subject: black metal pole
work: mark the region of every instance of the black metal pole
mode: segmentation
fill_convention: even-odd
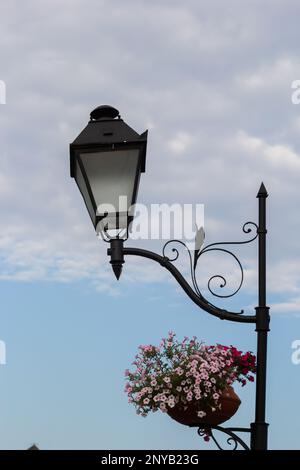
[[[266,236],[267,232],[266,227],[266,200],[268,194],[263,183],[262,183],[257,196],[259,204],[258,246],[258,307],[256,307],[257,354],[257,368],[256,389],[255,422],[251,424],[251,450],[267,450],[268,444],[268,424],[265,420],[266,400],[266,381],[267,359],[267,339],[270,319],[269,314],[269,307],[266,306]]]

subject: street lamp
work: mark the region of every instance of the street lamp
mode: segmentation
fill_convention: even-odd
[[[133,130],[121,119],[117,110],[110,106],[100,106],[91,112],[91,121],[70,146],[71,174],[75,179],[83,197],[94,226],[103,236],[104,240],[111,244],[107,252],[115,275],[119,279],[126,255],[140,256],[157,262],[170,272],[193,302],[202,309],[219,319],[256,325],[257,339],[257,375],[256,386],[255,421],[248,427],[225,427],[202,424],[198,432],[208,431],[220,450],[221,448],[212,431],[217,430],[229,436],[227,443],[234,443],[234,450],[239,447],[248,450],[267,450],[268,426],[265,420],[266,394],[267,339],[270,321],[269,308],[266,303],[266,201],[268,194],[263,182],[258,192],[258,222],[246,222],[242,228],[244,234],[251,234],[247,240],[228,242],[218,242],[207,245],[196,251],[193,260],[189,249],[192,285],[187,281],[174,264],[179,255],[177,247],[172,250],[175,255],[171,258],[166,255],[166,248],[176,242],[186,247],[181,240],[170,240],[163,246],[162,255],[144,249],[125,247],[124,242],[128,237],[129,225],[134,215],[133,205],[136,200],[140,174],[145,171],[147,131],[140,135]],[[226,279],[219,275],[212,276],[208,282],[208,289],[214,296],[223,298],[233,296],[240,290],[244,278],[242,264],[234,253],[228,249],[229,245],[242,245],[250,243],[258,239],[258,305],[252,315],[245,315],[244,310],[234,312],[219,308],[205,298],[197,284],[196,269],[201,256],[205,253],[216,251],[231,255],[238,264],[241,272],[241,281],[237,290],[231,295],[216,294],[211,287],[211,280],[221,279],[221,287],[226,286]],[[248,445],[237,433],[250,433],[250,445]],[[120,208],[120,198],[125,198],[125,204]]]

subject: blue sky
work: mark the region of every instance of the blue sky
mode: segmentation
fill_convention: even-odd
[[[180,336],[194,334],[210,343],[235,344],[244,349],[255,349],[253,326],[233,324],[219,321],[200,311],[180,293],[176,293],[173,285],[167,286],[154,285],[127,288],[122,298],[96,294],[87,282],[62,284],[50,283],[38,284],[2,283],[1,294],[3,308],[1,333],[8,346],[7,365],[1,367],[1,401],[2,405],[1,448],[23,448],[35,441],[43,448],[57,449],[96,448],[109,449],[124,448],[155,448],[186,449],[208,448],[197,437],[194,431],[172,422],[167,416],[158,413],[145,419],[137,416],[128,403],[124,392],[123,373],[132,360],[139,343],[156,342],[172,327]],[[298,439],[295,412],[297,408],[299,376],[298,367],[292,364],[290,358],[290,346],[298,326],[298,319],[275,316],[270,337],[268,415],[270,423],[270,447],[275,448],[297,448]],[[254,385],[250,384],[243,389],[235,387],[244,402],[231,424],[245,425],[252,420]]]
[[[35,441],[42,449],[85,448],[170,448],[207,448],[192,431],[174,423],[164,415],[158,413],[145,419],[136,416],[123,393],[123,371],[130,365],[139,343],[158,342],[171,328],[180,336],[195,335],[209,343],[232,343],[243,349],[255,349],[253,326],[222,322],[197,309],[160,266],[132,258],[127,260],[119,284],[115,281],[106,256],[106,245],[97,239],[76,185],[69,175],[68,145],[86,124],[91,110],[98,105],[106,103],[116,106],[128,124],[139,132],[149,129],[147,171],[141,180],[139,203],[204,203],[207,242],[243,239],[242,224],[248,220],[256,220],[257,201],[255,196],[263,179],[270,194],[268,201],[268,301],[272,308],[268,378],[268,416],[271,448],[299,448],[297,420],[299,413],[297,393],[300,382],[300,367],[291,363],[292,341],[300,338],[299,317],[300,300],[299,247],[300,106],[291,103],[291,81],[299,79],[298,36],[299,3],[292,0],[237,2],[159,1],[109,0],[19,1],[1,1],[0,80],[5,81],[7,90],[6,105],[0,104],[0,261],[0,291],[1,295],[0,338],[7,346],[7,364],[0,367],[1,398],[0,445],[2,449],[25,448]],[[255,247],[246,247],[240,254],[245,266],[245,284],[237,299],[217,304],[251,310],[256,301]],[[247,425],[253,418],[254,386],[250,384],[238,393],[244,402],[231,424]],[[236,281],[235,267],[223,259],[206,259],[199,275],[201,286],[214,266],[230,273],[232,281]],[[160,244],[144,241],[142,246],[160,251]],[[184,255],[179,267],[187,273]]]

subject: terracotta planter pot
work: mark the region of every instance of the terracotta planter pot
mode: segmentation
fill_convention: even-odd
[[[190,426],[196,426],[204,424],[218,425],[228,420],[235,414],[239,407],[241,403],[240,399],[234,391],[233,387],[227,387],[223,392],[220,398],[219,402],[221,405],[221,409],[217,409],[215,412],[210,411],[206,411],[207,415],[203,418],[199,418],[197,415],[199,408],[195,402],[188,405],[188,407],[185,411],[182,407],[177,405],[172,409],[168,410],[168,415],[179,423]]]

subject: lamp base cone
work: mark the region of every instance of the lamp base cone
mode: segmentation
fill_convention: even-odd
[[[122,264],[116,264],[112,265],[112,268],[117,280],[119,280],[120,277],[122,272]]]

